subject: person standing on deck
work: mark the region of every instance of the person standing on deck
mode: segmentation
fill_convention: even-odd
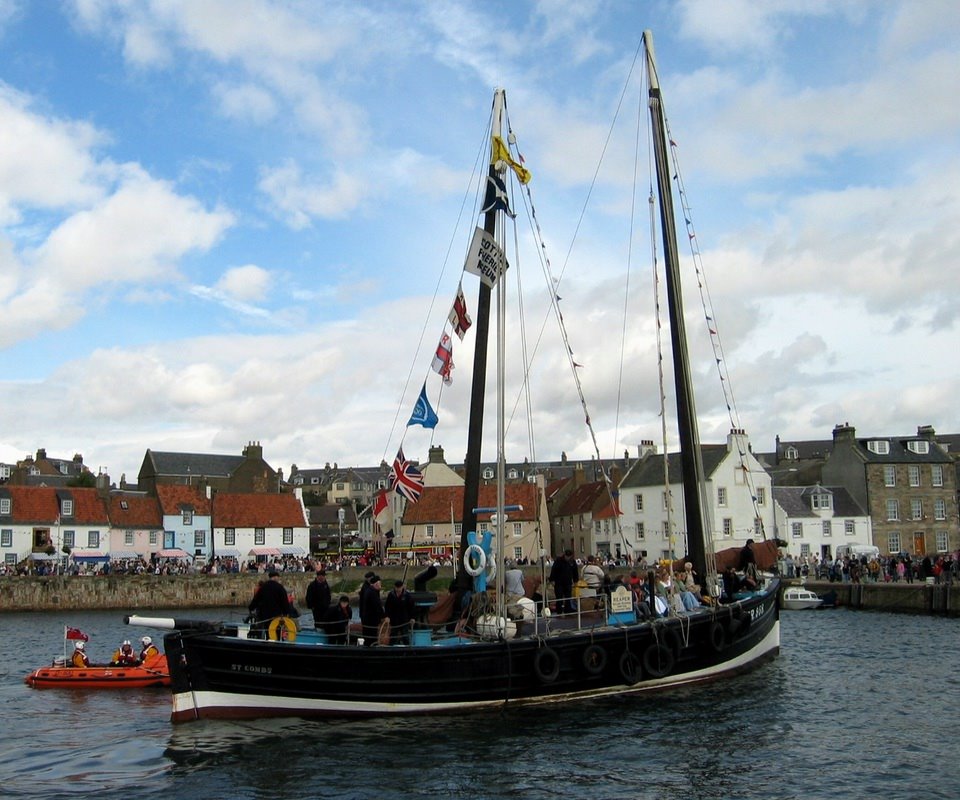
[[[380,624],[386,615],[381,597],[381,580],[379,575],[373,575],[369,580],[367,587],[361,590],[359,610],[365,646],[370,646],[377,642]]]
[[[319,568],[316,573],[316,577],[307,587],[305,598],[305,603],[312,610],[315,629],[321,630],[331,603],[331,590],[326,578],[325,569]]]

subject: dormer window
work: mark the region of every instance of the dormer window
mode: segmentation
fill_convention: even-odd
[[[907,449],[913,453],[925,455],[929,453],[929,442],[926,440],[912,440],[907,442]]]
[[[519,476],[518,470],[514,469],[510,469],[508,472],[508,478],[516,480]]]
[[[871,440],[867,442],[867,449],[871,452],[880,455],[889,455],[889,442],[886,440]]]
[[[73,499],[62,499],[61,504],[61,516],[73,516]]]
[[[791,445],[786,448],[785,453],[785,458],[788,460],[797,460],[799,457],[799,452],[797,448]]]
[[[814,509],[827,510],[831,508],[831,494],[821,492],[819,493],[815,493],[811,496],[812,508]]]
[[[483,478],[487,480],[493,479],[494,475],[494,471],[491,467],[486,467],[483,472]]]
[[[182,509],[182,523],[185,527],[193,524],[193,511],[190,509]]]

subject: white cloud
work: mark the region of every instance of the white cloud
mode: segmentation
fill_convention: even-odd
[[[243,301],[250,301],[264,298],[269,290],[272,277],[268,271],[258,266],[252,264],[228,269],[218,281],[216,288],[224,294]]]
[[[305,228],[314,218],[331,219],[344,217],[359,206],[365,193],[365,187],[359,178],[337,170],[327,182],[303,178],[299,165],[290,160],[283,165],[275,168],[266,168],[261,171],[259,187],[267,196],[290,227],[296,229]]]
[[[277,104],[272,94],[262,87],[252,83],[236,84],[228,84],[220,81],[214,88],[214,93],[218,96],[221,109],[225,116],[240,120],[249,120],[258,124],[262,124],[274,118],[277,113]]]

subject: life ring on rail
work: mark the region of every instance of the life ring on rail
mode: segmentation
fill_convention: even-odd
[[[619,668],[624,681],[628,685],[632,685],[638,682],[642,675],[641,659],[635,654],[628,650],[622,654],[619,663]]]
[[[273,619],[270,623],[268,629],[268,639],[275,641],[287,641],[291,642],[295,641],[297,630],[295,621],[291,617],[282,616]]]
[[[727,633],[721,622],[715,621],[711,623],[708,635],[708,640],[711,647],[715,652],[721,652],[727,647]]]
[[[673,650],[667,644],[654,642],[644,651],[643,658],[643,666],[646,673],[652,677],[657,678],[662,678],[671,672],[675,663],[675,658]]]
[[[582,662],[584,669],[588,675],[595,676],[600,675],[605,669],[607,662],[607,652],[603,647],[597,644],[591,644],[583,651],[582,658]]]
[[[538,679],[543,683],[552,683],[559,677],[560,669],[560,662],[559,657],[555,650],[549,647],[542,647],[537,652],[534,659],[534,671]]]
[[[463,556],[463,566],[468,575],[472,577],[477,577],[482,573],[486,566],[487,561],[486,556],[481,546],[476,544],[471,544],[465,550]]]

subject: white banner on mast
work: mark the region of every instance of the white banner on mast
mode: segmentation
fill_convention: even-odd
[[[493,288],[498,278],[509,266],[501,249],[492,235],[486,232],[483,228],[477,227],[465,263],[465,271],[478,276],[488,287]]]

